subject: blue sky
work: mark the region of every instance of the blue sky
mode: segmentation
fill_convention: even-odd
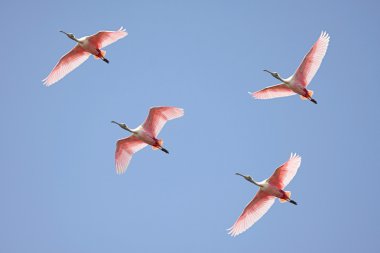
[[[377,154],[380,149],[378,98],[380,91],[378,83],[380,24],[379,5],[376,1],[313,1],[132,1],[37,1],[9,1],[2,4],[1,27],[1,95],[0,190],[0,252],[206,252],[274,251],[289,252],[374,252],[379,250],[379,188],[380,164]],[[262,180],[271,175],[274,169],[288,159],[291,152],[298,152],[304,158],[297,175],[288,187],[299,206],[276,203],[268,213],[248,231],[233,239],[226,232],[258,189],[233,174],[238,171]],[[125,122],[133,128],[145,119],[150,106],[169,105],[185,108],[185,116],[166,125],[160,135],[164,139],[169,155],[146,148],[134,155],[126,174],[117,176],[114,167],[115,141],[129,134],[109,122],[113,120]],[[276,71],[286,78],[293,73],[322,30],[326,30],[331,36],[329,49],[319,71],[310,86],[319,105],[292,97],[263,101],[251,99],[247,93],[278,82],[262,69]],[[41,80],[46,77],[61,56],[73,47],[73,42],[57,31],[63,30],[81,37],[104,29],[114,30],[124,25],[130,35],[106,49],[110,64],[90,59],[59,82],[48,88],[43,86]]]

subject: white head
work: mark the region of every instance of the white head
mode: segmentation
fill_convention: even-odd
[[[63,31],[59,31],[67,35],[67,37],[68,37],[73,40],[76,40],[75,36],[73,36],[75,35],[71,33],[67,33]]]
[[[261,186],[254,180],[253,179],[251,176],[247,175],[243,175],[239,173],[234,173],[237,175],[241,176],[248,181],[256,185]]]
[[[132,132],[125,123],[120,123],[113,121],[110,122],[118,125],[122,128],[130,132]]]
[[[268,70],[262,70],[269,73],[275,78],[281,81],[283,81],[283,80],[277,72],[272,72]]]

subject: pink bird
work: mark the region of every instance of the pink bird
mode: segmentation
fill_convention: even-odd
[[[244,232],[260,219],[269,209],[273,205],[275,198],[279,198],[280,203],[289,202],[297,206],[297,204],[294,200],[290,199],[291,193],[292,192],[283,190],[294,177],[301,163],[301,157],[292,153],[288,161],[276,169],[273,175],[269,178],[263,181],[259,182],[254,181],[250,176],[245,176],[239,173],[235,174],[242,176],[248,181],[260,187],[260,188],[256,195],[246,207],[240,216],[232,227],[228,229],[231,236],[236,236]]]
[[[160,149],[162,151],[168,154],[169,152],[163,146],[163,141],[156,138],[167,121],[184,116],[184,110],[180,108],[172,107],[152,107],[147,118],[143,124],[134,129],[130,129],[127,125],[123,123],[118,123],[112,120],[112,123],[118,124],[120,127],[132,133],[132,135],[126,138],[118,140],[116,146],[115,158],[116,162],[116,173],[121,174],[125,172],[132,157],[132,155],[146,146],[151,145],[154,150]]]
[[[305,100],[307,99],[316,104],[318,104],[316,100],[312,98],[313,92],[312,90],[307,90],[306,88],[318,70],[325,55],[328,47],[330,37],[326,32],[322,32],[319,38],[308,53],[304,58],[301,64],[296,71],[295,74],[285,79],[281,78],[278,73],[265,70],[263,70],[269,73],[275,78],[281,81],[282,83],[272,86],[267,87],[259,91],[250,94],[257,99],[269,99],[273,98],[290,96],[296,94],[300,95],[301,99]]]
[[[102,50],[101,49],[111,44],[124,37],[128,34],[122,26],[118,31],[101,31],[95,34],[90,36],[86,36],[78,39],[71,33],[61,32],[67,35],[67,37],[77,42],[77,44],[72,50],[62,57],[56,65],[51,72],[43,81],[46,86],[50,86],[61,79],[80,65],[87,60],[91,53],[95,59],[102,59],[104,62],[109,63],[109,60],[105,58],[106,51]]]

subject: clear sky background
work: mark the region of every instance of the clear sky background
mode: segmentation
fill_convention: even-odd
[[[93,252],[378,252],[380,248],[379,233],[380,220],[379,189],[380,166],[379,107],[380,7],[378,1],[201,1],[68,1],[8,1],[1,4],[1,50],[0,213],[0,252],[80,253]],[[292,151],[302,155],[302,163],[297,175],[287,188],[299,205],[281,204],[277,201],[270,211],[248,231],[234,239],[226,232],[258,189],[233,173],[240,172],[261,180],[271,175],[275,168],[287,160]],[[158,105],[178,106],[185,109],[185,116],[167,124],[159,136],[164,139],[169,155],[146,148],[135,154],[125,175],[116,175],[114,167],[115,141],[129,134],[110,122],[114,119],[135,127],[144,121],[150,107]],[[252,99],[247,93],[279,82],[262,69],[276,71],[286,78],[293,73],[323,29],[331,35],[329,48],[320,69],[310,86],[319,105],[300,100],[298,96],[264,101]],[[40,81],[46,77],[60,58],[73,47],[75,43],[57,31],[62,30],[73,33],[78,37],[93,34],[100,30],[115,30],[123,25],[129,33],[127,37],[106,48],[109,65],[91,58],[59,82],[47,88]]]

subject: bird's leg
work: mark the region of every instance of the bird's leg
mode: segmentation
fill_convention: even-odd
[[[169,151],[161,146],[157,144],[156,145],[152,145],[152,149],[155,150],[159,149],[160,150],[168,154],[169,154]]]
[[[312,102],[316,104],[317,104],[317,101],[316,100],[312,98],[313,92],[314,91],[308,90],[305,88],[303,90],[305,95],[303,95],[303,96]]]
[[[311,97],[309,97],[309,100],[315,104],[317,104],[317,101]]]
[[[98,53],[98,55],[96,55],[96,56],[104,61],[104,62],[109,63],[109,60],[104,57],[100,49],[96,49]]]
[[[168,154],[169,152],[168,150],[162,147],[163,143],[163,140],[159,140],[155,138],[154,139],[156,143],[154,147],[161,150],[162,151]]]

